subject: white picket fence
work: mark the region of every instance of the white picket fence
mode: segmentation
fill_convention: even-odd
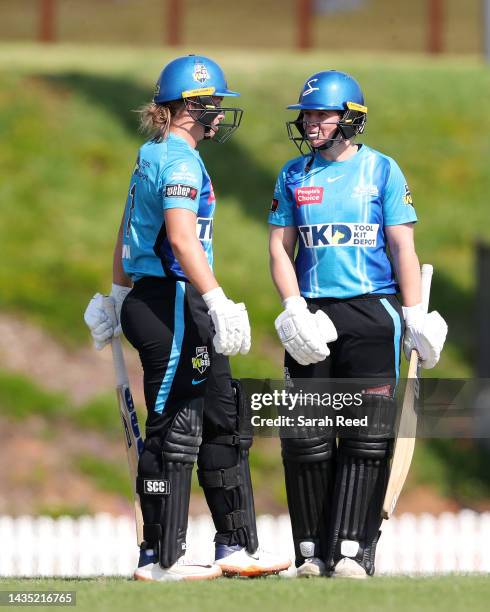
[[[136,565],[138,553],[135,543],[134,522],[127,517],[114,517],[106,513],[75,519],[64,517],[54,520],[48,517],[18,517],[0,516],[0,576],[72,576],[131,575]],[[490,513],[479,514],[466,510],[457,514],[445,513],[437,517],[427,514],[417,516],[408,514],[384,522],[382,536],[378,546],[377,573],[390,574],[427,574],[457,572],[467,572],[490,573]],[[280,552],[293,557],[293,549],[289,516],[274,517],[266,515],[258,517],[259,540],[263,548]],[[209,516],[190,518],[188,536],[188,555],[196,560],[207,561],[212,560],[214,530]],[[285,575],[294,576],[293,569]]]

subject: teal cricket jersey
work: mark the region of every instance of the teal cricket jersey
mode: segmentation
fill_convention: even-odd
[[[140,148],[135,167],[132,174],[125,209],[122,254],[123,267],[127,275],[134,281],[146,276],[167,277],[187,279],[172,251],[167,236],[163,211],[174,208],[181,208],[190,210],[196,214],[196,232],[205,252],[209,265],[213,267],[212,239],[215,198],[211,181],[199,154],[182,138],[171,133],[165,141],[148,141]]]
[[[279,173],[269,216],[269,223],[278,226],[295,226],[298,231],[298,247],[295,264],[300,291],[304,297],[314,298],[321,297],[348,298],[371,293],[394,294],[398,289],[391,263],[386,252],[385,227],[417,221],[409,187],[399,167],[394,160],[364,145],[360,145],[358,152],[348,160],[339,162],[327,161],[317,152],[309,169],[310,156],[301,156],[286,163]]]

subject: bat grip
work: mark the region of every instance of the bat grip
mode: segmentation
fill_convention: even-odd
[[[422,306],[424,314],[427,314],[428,310],[430,296],[431,284],[433,272],[433,266],[429,264],[423,264],[421,272],[421,292]]]
[[[111,345],[114,367],[117,386],[125,385],[129,385],[129,380],[126,367],[121,341],[119,337],[113,336],[111,341]],[[105,311],[111,320],[114,328],[117,326],[117,320],[113,298],[108,297],[104,297],[103,306]]]

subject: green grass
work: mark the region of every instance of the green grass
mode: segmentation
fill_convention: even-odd
[[[218,609],[231,609],[238,611],[279,609],[283,612],[297,612],[301,610],[322,611],[329,609],[350,612],[408,611],[434,612],[450,610],[456,612],[471,610],[475,612],[486,610],[490,593],[490,586],[487,576],[455,576],[420,578],[375,578],[366,582],[313,579],[306,581],[273,578],[258,580],[233,580],[221,579],[206,583],[155,584],[137,583],[122,579],[74,580],[0,580],[0,590],[76,590],[77,610],[94,612],[115,609],[122,611],[144,608],[146,612],[161,611],[162,607],[177,612],[214,612]]]
[[[31,415],[36,415],[44,417],[47,421],[51,421],[56,418],[66,413],[68,405],[67,399],[61,394],[48,392],[39,388],[39,386],[30,381],[27,377],[9,373],[0,369],[0,413],[13,419],[20,421]]]
[[[120,495],[128,499],[133,499],[132,484],[128,477],[128,469],[126,464],[117,463],[110,461],[103,460],[92,455],[84,454],[76,457],[75,464],[79,472],[91,478],[98,488],[104,491]]]

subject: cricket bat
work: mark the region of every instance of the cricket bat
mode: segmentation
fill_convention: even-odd
[[[389,519],[393,513],[408,474],[414,452],[417,427],[417,413],[416,404],[419,394],[420,363],[417,351],[413,349],[411,353],[407,378],[407,382],[402,407],[398,432],[402,437],[398,436],[395,443],[389,479],[381,514],[384,519]],[[423,264],[421,274],[421,294],[424,311],[426,314],[428,310],[431,283],[433,271],[432,265]]]
[[[143,540],[143,522],[139,496],[136,491],[136,480],[139,457],[142,451],[144,442],[141,436],[137,415],[130,388],[128,376],[120,337],[112,337],[111,344],[116,386],[116,393],[120,415],[122,423],[130,477],[134,495],[134,501],[137,541],[138,547]],[[104,298],[104,309],[116,325],[117,322],[112,298]]]

